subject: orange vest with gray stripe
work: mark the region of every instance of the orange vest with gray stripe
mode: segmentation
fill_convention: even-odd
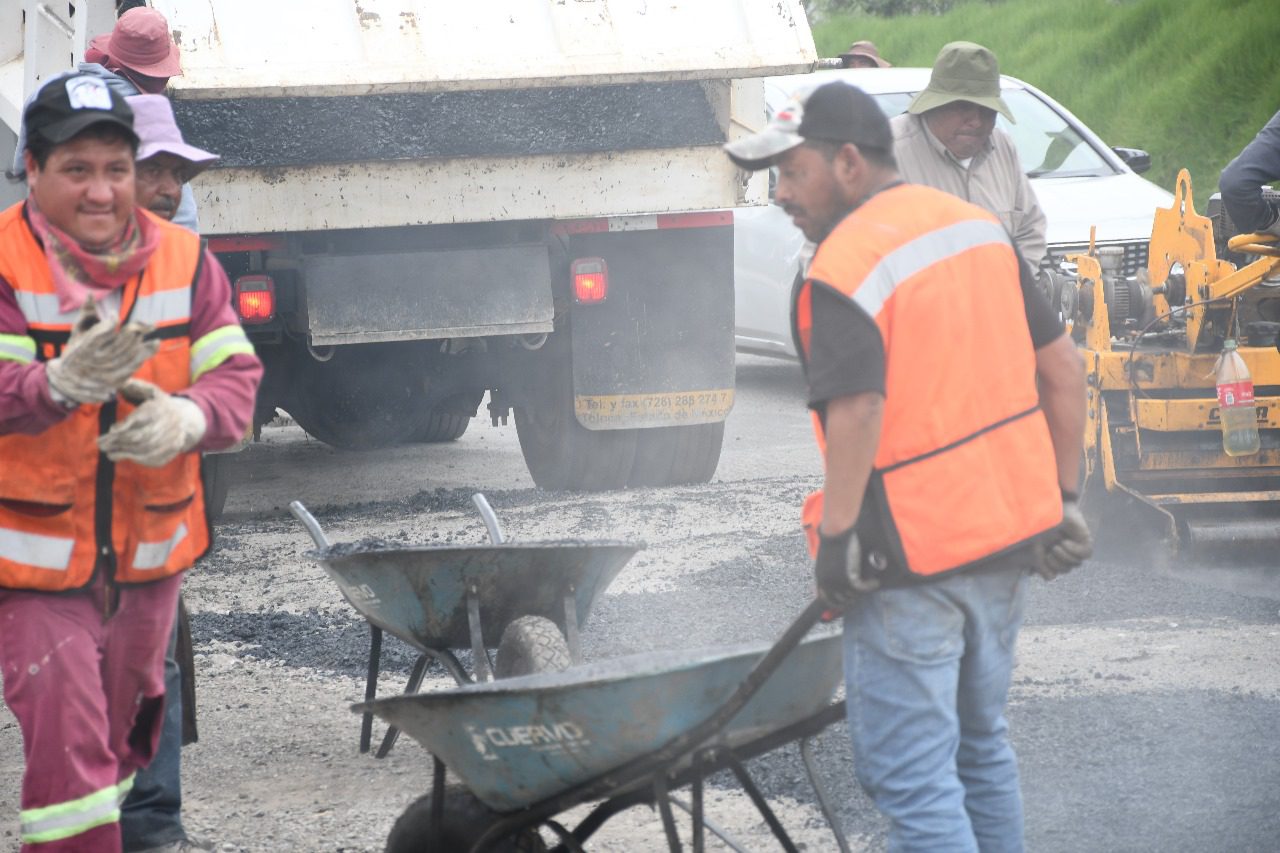
[[[821,244],[794,304],[795,333],[804,359],[809,358],[812,287],[826,285],[851,300],[877,323],[885,348],[885,396],[881,436],[858,524],[866,572],[879,573],[886,584],[904,583],[974,566],[1024,544],[1061,521],[1062,507],[1055,458],[1047,422],[1039,407],[1035,360],[1015,256],[1004,228],[988,212],[948,194],[922,186],[902,185],[880,192],[843,220]],[[805,501],[804,520],[814,552],[823,509],[820,491]],[[822,422],[814,417],[818,440],[825,456]]]
[[[159,469],[126,461],[112,463],[97,451],[96,439],[132,411],[132,406],[120,398],[110,404],[77,406],[65,419],[36,435],[0,435],[0,587],[56,591],[85,587],[100,565],[119,583],[138,583],[161,579],[188,568],[209,548],[198,453],[183,453]],[[122,287],[121,322],[136,320],[152,323],[161,342],[158,350],[134,375],[173,393],[191,385],[190,320],[193,288],[203,253],[197,235],[140,211],[162,229],[163,237],[145,269]],[[0,213],[0,277],[8,282],[27,321],[33,356],[44,361],[56,356],[67,339],[79,312],[62,313],[44,253],[25,220],[22,203]]]

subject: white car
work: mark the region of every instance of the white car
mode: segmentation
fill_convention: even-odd
[[[1018,121],[1012,125],[999,115],[996,124],[1011,135],[1047,221],[1048,264],[1060,265],[1063,255],[1085,249],[1095,225],[1097,244],[1125,247],[1124,272],[1132,274],[1145,265],[1155,208],[1170,206],[1173,195],[1136,174],[1149,168],[1150,158],[1144,151],[1109,147],[1064,107],[1028,83],[1002,75],[1002,95]],[[790,329],[790,295],[811,255],[812,248],[779,206],[767,206],[735,209],[735,277],[736,343],[738,351],[792,358],[796,357]],[[890,118],[905,111],[913,96],[927,85],[931,71],[927,68],[890,68],[886,69],[839,69],[802,75],[765,78],[766,103],[770,113],[785,106],[798,91],[836,80],[852,83],[872,95]]]

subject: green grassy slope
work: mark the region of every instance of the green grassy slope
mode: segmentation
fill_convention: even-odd
[[[873,39],[885,58],[896,65],[931,66],[939,47],[949,41],[965,39],[981,43],[996,52],[1003,72],[1034,84],[1065,105],[1110,144],[1146,149],[1154,162],[1145,177],[1170,190],[1180,167],[1190,169],[1199,210],[1216,187],[1220,171],[1280,107],[1280,6],[1269,0],[967,0],[945,15],[880,18],[864,15],[833,16],[813,28],[820,55],[833,56],[855,39]]]

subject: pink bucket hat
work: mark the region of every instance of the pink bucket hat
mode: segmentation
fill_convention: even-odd
[[[193,165],[188,177],[193,177],[220,158],[216,155],[185,143],[175,120],[171,104],[164,95],[143,94],[125,98],[134,113],[133,128],[140,140],[136,158],[139,162],[161,153],[170,153],[187,161]]]
[[[89,47],[105,54],[112,62],[148,77],[168,78],[181,75],[180,50],[171,38],[167,21],[163,14],[149,7],[135,7],[121,15],[111,33],[100,35],[90,41]]]

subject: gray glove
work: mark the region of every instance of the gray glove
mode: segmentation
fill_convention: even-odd
[[[77,404],[106,402],[114,398],[117,390],[157,349],[159,342],[144,339],[153,330],[149,324],[130,322],[117,331],[116,319],[110,312],[102,313],[90,296],[81,308],[80,315],[61,354],[46,364],[46,376],[52,396],[60,402],[69,401]]]
[[[1045,534],[1037,548],[1037,564],[1035,571],[1046,580],[1051,580],[1076,568],[1093,554],[1093,540],[1076,499],[1068,497],[1063,501],[1063,518],[1057,527]]]
[[[188,451],[198,443],[208,429],[204,414],[194,402],[186,398],[170,395],[151,383],[136,379],[126,381],[120,392],[125,399],[138,406],[126,419],[113,425],[107,433],[98,439],[98,447],[111,461],[130,460],[149,467],[162,467],[179,454]]]
[[[861,575],[861,547],[855,530],[851,527],[844,533],[834,536],[820,535],[819,549],[814,564],[814,574],[819,598],[828,606],[837,610],[845,610],[860,593],[873,591],[880,586],[877,580],[864,580]]]

